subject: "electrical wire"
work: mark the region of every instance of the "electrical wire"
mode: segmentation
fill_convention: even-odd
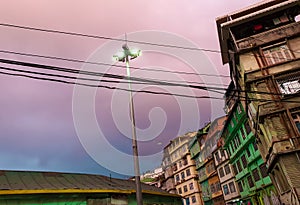
[[[220,93],[220,91],[226,91],[229,89],[227,88],[221,87],[203,86],[190,84],[174,83],[169,82],[161,80],[155,80],[151,79],[134,77],[130,77],[108,73],[95,72],[89,71],[83,71],[76,69],[72,69],[54,66],[25,62],[21,61],[10,60],[4,59],[0,59],[0,63],[10,64],[28,67],[35,68],[65,72],[74,74],[78,74],[94,76],[102,77],[125,80],[129,80],[134,83],[135,81],[145,83],[151,83],[155,85],[170,86],[182,87],[196,89],[209,91],[213,92]],[[263,94],[272,95],[282,95],[280,94],[271,93],[269,92],[257,91],[237,90],[233,90],[238,92],[247,93]]]
[[[220,94],[224,94],[225,93],[220,91],[228,91],[228,88],[218,87],[213,87],[203,86],[188,84],[184,84],[165,82],[161,80],[155,80],[144,78],[130,77],[108,73],[93,72],[89,71],[84,71],[73,69],[66,68],[47,65],[31,63],[21,61],[17,61],[4,59],[0,59],[0,63],[23,66],[33,68],[37,68],[49,70],[75,74],[80,74],[92,76],[111,78],[121,80],[129,80],[133,83],[145,83],[153,85],[172,86],[173,86],[196,89],[209,91],[210,92],[215,92]],[[246,90],[230,90],[232,91],[236,91],[242,93],[264,94],[269,95],[273,95],[271,96],[277,95],[281,96],[283,94],[279,94],[267,92]],[[72,78],[74,79],[78,77],[77,76]],[[84,78],[79,77],[82,79]]]
[[[200,99],[209,99],[220,100],[224,100],[224,98],[211,96],[196,96],[179,94],[173,93],[159,92],[147,90],[131,90],[123,88],[113,86],[97,85],[85,83],[76,82],[72,82],[65,80],[55,78],[51,78],[35,76],[24,74],[12,73],[0,71],[0,74],[8,75],[13,76],[24,77],[32,79],[47,81],[62,83],[67,84],[84,86],[91,87],[104,88],[109,89],[120,90],[129,92],[131,91],[137,93],[142,93],[160,95],[173,96],[189,98]],[[230,95],[233,97],[240,97],[240,100],[244,101],[247,100],[263,102],[285,102],[300,103],[300,101],[290,100],[284,100],[286,99],[280,100],[261,99],[255,98],[247,98],[240,96],[234,95]],[[13,69],[5,67],[0,66],[0,69],[3,70],[17,71],[17,69]],[[43,73],[43,75],[53,77],[66,77],[64,76],[58,75],[56,76],[51,74],[47,74]],[[28,72],[28,73],[33,74],[39,74],[38,72],[32,73]]]
[[[0,23],[0,26],[26,30],[36,31],[49,33],[53,33],[67,35],[75,36],[80,37],[84,37],[98,39],[110,40],[124,42],[124,39],[115,38],[111,37],[96,35],[86,34],[74,32],[63,31],[51,29],[35,28],[37,27],[24,26],[12,24],[4,23]],[[201,48],[189,47],[181,46],[170,44],[153,43],[153,42],[142,41],[128,40],[129,39],[125,40],[128,42],[140,44],[150,45],[162,47],[167,47],[172,48],[189,50],[200,51],[216,53],[224,53],[229,54],[229,51],[223,51],[211,49]],[[275,57],[269,56],[266,58],[273,58]],[[252,56],[254,55],[252,54],[248,54]],[[283,59],[287,60],[285,59],[287,58],[282,58]],[[293,50],[287,49],[291,51]],[[280,59],[282,59],[281,58],[277,58]],[[298,51],[293,51],[296,52]]]
[[[36,57],[41,58],[54,60],[58,60],[76,63],[81,63],[93,65],[101,65],[112,67],[125,68],[126,70],[126,66],[122,65],[105,63],[101,62],[94,62],[81,60],[77,59],[65,58],[54,56],[38,55],[40,54],[25,53],[12,51],[4,50],[0,50],[0,53],[12,54],[30,57]],[[181,71],[172,71],[159,69],[149,68],[143,68],[131,66],[130,68],[136,70],[150,71],[155,72],[159,72],[172,73],[188,75],[202,76],[217,77],[225,78],[229,78],[231,76],[226,75],[216,74],[209,74],[197,73]]]
[[[0,63],[17,65],[35,68],[50,70],[65,72],[67,72],[75,74],[79,74],[95,76],[111,78],[116,79],[124,79],[128,80],[141,82],[152,83],[156,85],[175,86],[182,87],[186,87],[203,90],[211,91],[213,92],[217,90],[226,90],[226,88],[218,87],[212,87],[196,85],[188,84],[170,83],[172,82],[154,80],[145,78],[131,77],[130,77],[108,73],[95,72],[89,71],[83,71],[79,70],[60,67],[40,64],[31,63],[19,61],[3,59],[0,59]]]

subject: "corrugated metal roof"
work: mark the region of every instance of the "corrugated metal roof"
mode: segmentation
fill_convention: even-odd
[[[38,193],[57,193],[80,192],[90,192],[97,193],[97,191],[102,193],[107,192],[124,192],[128,193],[135,192],[135,182],[130,180],[112,178],[100,175],[68,173],[46,172],[22,171],[0,171],[0,195],[7,194],[21,194],[25,193],[29,194]],[[153,186],[142,184],[142,188],[143,192],[161,195],[177,196],[178,195],[170,194],[163,190]]]

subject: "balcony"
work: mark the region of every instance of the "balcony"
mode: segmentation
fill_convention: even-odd
[[[288,37],[300,34],[300,22],[295,22],[290,24],[272,29],[246,38],[241,39],[236,41],[236,44],[238,52],[245,51],[243,50],[253,49],[253,47],[257,47],[267,43],[282,39],[283,40]]]

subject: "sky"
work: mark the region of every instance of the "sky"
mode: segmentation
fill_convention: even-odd
[[[2,94],[0,102],[0,139],[0,170],[24,170],[93,173],[116,177],[133,174],[131,134],[129,111],[129,93],[125,91],[77,86],[0,74],[0,90]],[[1,17],[0,23],[86,34],[123,39],[126,32],[128,41],[138,41],[207,49],[219,51],[219,46],[215,18],[258,2],[257,0],[181,1],[177,0],[151,1],[130,0],[126,1],[116,0],[106,1],[96,0],[84,1],[22,0],[2,0],[0,9]],[[132,84],[132,90],[148,90],[167,93],[171,95],[157,95],[133,92],[140,160],[141,173],[159,166],[161,162],[161,151],[172,139],[187,132],[196,131],[207,122],[224,114],[222,110],[224,102],[219,99],[201,99],[180,97],[173,94],[196,96],[201,95],[220,98],[222,94],[181,87],[136,84]],[[144,54],[130,62],[132,76],[136,77],[188,84],[202,83],[207,86],[224,87],[228,85],[229,79],[223,76],[228,75],[228,67],[221,64],[220,53],[196,51],[128,42],[129,47],[141,49]],[[0,50],[50,56],[119,65],[125,64],[112,61],[112,55],[120,50],[124,42],[34,31],[9,27],[1,25]],[[116,74],[126,76],[126,69],[114,66],[97,66],[84,63],[77,63],[4,53],[0,53],[0,58],[91,71]],[[47,71],[38,69],[2,64],[0,66],[42,72]],[[114,86],[123,89],[128,89],[128,83],[104,83],[100,85]],[[175,73],[179,71],[201,74],[193,75]],[[155,69],[161,71],[148,71],[144,69]],[[202,74],[210,74],[215,76],[206,76]],[[84,77],[81,73],[78,77]]]

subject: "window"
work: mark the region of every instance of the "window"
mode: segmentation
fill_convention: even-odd
[[[263,164],[259,166],[260,171],[263,178],[267,177],[268,175],[268,173],[267,168],[265,164]]]
[[[190,169],[187,169],[186,172],[186,176],[190,176],[191,174]]]
[[[183,158],[183,166],[187,165],[188,163],[188,162],[186,158],[187,157]]]
[[[282,94],[287,95],[297,93],[300,91],[300,81],[299,83],[300,72],[298,71],[294,71],[294,72],[286,74],[280,75],[276,80],[277,84],[279,89]]]
[[[223,187],[224,195],[228,195],[229,193],[228,185],[227,184],[223,185]]]
[[[181,179],[183,180],[185,177],[185,173],[183,172],[181,172]]]
[[[181,181],[180,180],[179,174],[178,173],[175,177],[176,181],[177,182]]]
[[[194,187],[193,183],[190,183],[189,186],[190,190],[193,190],[194,188]]]
[[[215,185],[213,184],[210,185],[211,193],[215,193],[216,192]]]
[[[176,162],[173,166],[173,170],[176,171],[177,171],[177,166]]]
[[[238,135],[236,135],[236,138],[235,136],[234,141],[236,148],[238,148],[240,144],[240,139]]]
[[[196,196],[192,196],[191,199],[192,203],[196,203],[196,201],[197,203]]]
[[[300,112],[299,108],[290,114],[292,114],[292,117],[294,121],[299,132],[300,132]]]
[[[287,61],[292,59],[292,55],[290,50],[289,49],[287,45],[283,44],[275,46],[263,48],[262,50],[264,58],[267,64],[268,65],[272,65],[278,63]]]
[[[220,150],[221,156],[221,157],[225,157],[225,150]]]
[[[180,188],[178,188],[178,194],[182,194],[182,189]]]
[[[258,150],[257,143],[255,140],[253,143],[254,150],[257,151]]]
[[[215,184],[216,188],[216,191],[221,191],[221,185],[219,181],[218,180]]]
[[[220,157],[219,152],[216,152],[215,154],[215,158],[217,162],[220,162],[221,161]]]
[[[184,192],[187,192],[188,190],[187,186],[186,184],[183,188]]]
[[[255,182],[256,180],[256,182],[260,180],[259,172],[257,168],[255,168],[252,172],[254,180]]]
[[[250,189],[251,188],[254,186],[254,183],[250,174],[247,178]]]
[[[230,182],[229,184],[230,192],[232,193],[236,192],[236,188],[235,187],[234,182]]]
[[[180,159],[179,164],[179,168],[183,167],[182,166],[182,163]]]
[[[245,156],[244,154],[241,158],[243,166],[246,170],[247,167],[247,161]]]
[[[245,139],[246,138],[243,128],[241,128],[240,131],[242,138]]]
[[[234,164],[233,165],[233,170],[235,175],[238,174],[236,163]]]
[[[242,181],[238,182],[239,191],[242,192],[243,192],[243,187],[241,182]]]
[[[203,168],[198,171],[199,177],[200,178],[204,176],[206,176],[205,169],[206,168]]]
[[[189,197],[185,198],[185,205],[189,205],[190,203]]]
[[[224,171],[222,166],[219,170],[219,175],[221,178],[224,177]]]
[[[248,122],[247,122],[243,125],[245,126],[246,134],[249,135],[251,131],[251,128]]]
[[[249,147],[246,149],[247,155],[249,157],[251,157],[251,153]]]
[[[230,174],[231,173],[230,168],[228,163],[224,168],[225,170],[226,175]]]
[[[274,179],[276,183],[275,183],[278,187],[281,192],[282,193],[287,191],[290,190],[289,184],[288,183],[283,175],[281,170],[280,169],[278,165],[277,164],[272,173]]]
[[[243,170],[241,166],[239,159],[236,163],[237,164],[238,172],[241,172]]]

